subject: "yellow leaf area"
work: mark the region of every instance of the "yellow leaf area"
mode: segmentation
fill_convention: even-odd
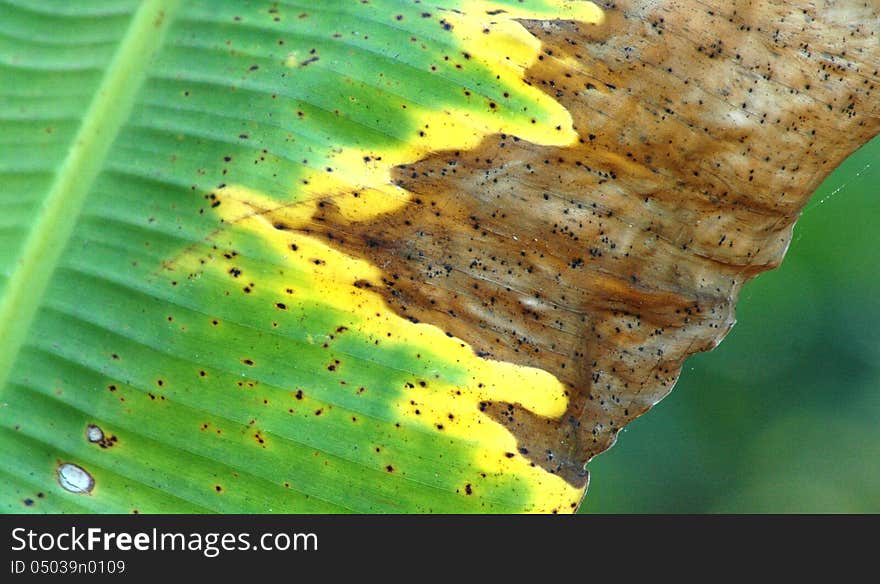
[[[601,11],[589,2],[547,0],[539,2],[464,1],[459,10],[444,10],[443,17],[469,61],[481,63],[500,82],[532,101],[527,112],[505,112],[497,103],[465,111],[412,105],[407,112],[422,130],[412,142],[376,148],[342,148],[327,155],[334,172],[312,171],[295,185],[289,203],[281,205],[278,198],[240,184],[228,184],[211,195],[216,212],[229,227],[223,237],[255,237],[266,244],[284,269],[271,273],[264,271],[255,283],[258,290],[289,299],[292,274],[307,287],[296,286],[295,301],[315,303],[349,315],[344,327],[365,340],[392,340],[412,353],[430,355],[437,374],[424,387],[415,382],[390,405],[401,425],[438,433],[437,449],[445,447],[441,438],[454,438],[468,446],[472,467],[482,473],[515,477],[525,512],[574,512],[585,491],[536,466],[520,453],[513,435],[481,412],[481,403],[490,401],[516,403],[542,416],[559,417],[565,412],[568,400],[563,385],[546,371],[478,357],[469,345],[430,324],[412,322],[395,314],[370,286],[382,286],[380,268],[350,256],[296,230],[308,227],[319,203],[331,198],[341,215],[351,221],[367,220],[405,205],[411,194],[391,183],[391,170],[398,165],[412,163],[435,151],[473,149],[489,134],[507,134],[542,145],[568,145],[578,140],[569,112],[545,93],[523,81],[524,70],[537,60],[541,45],[515,19],[567,19],[593,23],[601,21]],[[185,255],[177,266],[191,271],[218,270],[225,274],[230,266]],[[297,56],[288,63],[294,68],[299,60]],[[269,305],[254,310],[273,310]]]

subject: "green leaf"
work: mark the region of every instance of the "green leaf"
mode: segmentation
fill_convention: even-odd
[[[622,0],[599,8],[583,0],[334,0],[330,1],[96,0],[63,5],[37,0],[0,2],[0,510],[43,512],[572,512],[587,488],[586,462],[612,445],[620,429],[669,393],[687,356],[716,346],[733,325],[736,299],[747,280],[781,262],[799,213],[822,177],[880,129],[877,99],[880,9],[856,0],[823,10],[805,1],[665,3]]]

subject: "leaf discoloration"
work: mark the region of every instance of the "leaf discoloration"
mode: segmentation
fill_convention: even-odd
[[[742,281],[779,261],[806,190],[859,141],[876,131],[876,4],[807,5],[650,2],[609,5],[605,28],[562,23],[559,19],[591,20],[596,9],[576,0],[325,1],[297,11],[202,0],[163,15],[169,29],[154,59],[139,60],[149,71],[106,157],[89,157],[97,174],[43,299],[28,289],[39,310],[3,390],[1,445],[10,459],[1,506],[45,511],[234,512],[550,512],[574,510],[586,486],[582,462],[611,443],[617,429],[669,390],[684,354],[713,345],[732,321],[732,303]],[[4,11],[33,20],[31,33],[3,46],[16,118],[3,123],[11,149],[2,171],[11,197],[45,194],[100,81],[103,61],[122,42],[129,17],[32,14],[11,4]],[[58,467],[74,459],[99,485],[88,496],[77,496],[58,483]],[[110,451],[89,440],[89,423],[122,438]],[[0,235],[5,242],[30,228],[24,218]],[[0,264],[13,266],[20,247],[9,246]],[[35,480],[53,495],[40,502]],[[74,61],[98,67],[75,72]],[[66,42],[50,46],[59,29]]]
[[[744,282],[781,262],[800,209],[825,175],[880,130],[880,109],[876,98],[880,9],[851,1],[848,12],[784,3],[626,3],[609,4],[605,27],[528,21],[526,27],[543,41],[542,57],[527,73],[527,81],[553,96],[570,111],[581,139],[573,146],[542,147],[510,135],[490,135],[474,151],[444,151],[396,169],[395,183],[411,194],[410,205],[372,221],[353,223],[342,218],[330,200],[320,207],[307,231],[384,269],[380,291],[398,315],[435,325],[470,343],[477,355],[550,371],[568,387],[570,403],[562,417],[545,418],[508,402],[485,403],[480,409],[510,430],[533,462],[577,485],[584,485],[584,463],[613,444],[618,430],[669,393],[688,354],[715,347],[734,324],[734,304]]]

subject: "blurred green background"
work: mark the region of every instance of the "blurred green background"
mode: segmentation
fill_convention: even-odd
[[[737,324],[716,350],[689,358],[673,393],[621,432],[616,446],[590,463],[591,482],[582,513],[880,513],[880,256],[877,223],[880,218],[880,137],[853,155],[827,179],[814,195],[795,228],[792,243],[780,269],[764,273],[745,286],[737,311]]]

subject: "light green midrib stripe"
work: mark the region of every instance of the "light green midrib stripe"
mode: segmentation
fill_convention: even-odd
[[[138,8],[92,100],[68,153],[40,209],[0,301],[0,396],[4,390],[11,370],[53,272],[71,234],[87,196],[121,127],[129,116],[147,67],[153,55],[160,46],[166,29],[179,0],[145,0]]]

